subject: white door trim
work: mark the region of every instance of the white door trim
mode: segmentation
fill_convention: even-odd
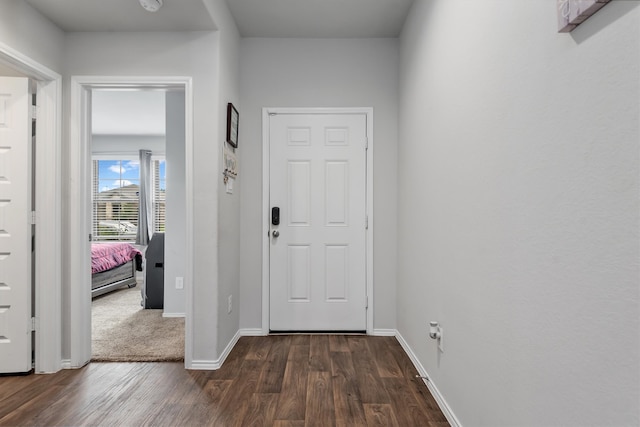
[[[62,328],[61,231],[61,140],[61,123],[62,77],[52,70],[4,44],[0,42],[0,62],[17,71],[37,81],[37,93],[38,115],[36,125],[37,145],[35,179],[36,192],[35,196],[37,213],[36,218],[37,226],[35,246],[36,257],[35,280],[35,308],[36,326],[35,349],[35,371],[39,373],[50,373],[59,371],[62,366]]]
[[[96,88],[114,88],[183,87],[185,92],[185,158],[186,230],[185,275],[184,282],[186,302],[185,307],[185,367],[192,363],[193,335],[193,292],[192,288],[193,268],[193,109],[192,77],[124,76],[71,76],[71,101],[69,163],[69,208],[68,217],[71,224],[78,225],[69,229],[69,248],[70,314],[70,345],[71,367],[81,367],[90,360],[91,352],[90,308],[87,302],[91,300],[89,287],[85,285],[90,282],[89,256],[90,244],[89,240],[90,226],[87,210],[90,198],[88,172],[89,162],[86,108],[90,90]]]
[[[367,307],[367,334],[373,334],[374,330],[373,275],[373,231],[374,227],[373,208],[373,108],[368,107],[358,108],[289,108],[265,107],[262,112],[263,158],[263,186],[262,209],[263,214],[262,233],[262,334],[269,335],[270,306],[269,301],[269,249],[270,239],[269,235],[270,229],[269,218],[270,162],[269,136],[270,132],[269,123],[269,115],[274,114],[366,114],[368,147],[366,162],[366,213],[368,217],[368,228],[366,232],[366,277]]]

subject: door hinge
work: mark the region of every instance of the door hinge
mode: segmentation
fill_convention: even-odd
[[[36,211],[31,211],[30,214],[30,224],[35,226],[37,217]]]
[[[32,332],[36,331],[37,325],[37,321],[35,317],[31,317],[30,326],[30,331]]]
[[[33,119],[37,119],[39,109],[37,105],[32,105],[31,108],[31,118]]]
[[[365,215],[365,229],[367,229],[368,231],[369,225],[369,220],[368,215]]]

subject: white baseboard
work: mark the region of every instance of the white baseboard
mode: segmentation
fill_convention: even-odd
[[[397,330],[393,329],[374,329],[371,335],[374,336],[396,336],[397,334]]]
[[[185,368],[191,370],[216,370],[220,368],[220,364],[215,360],[192,360],[190,364],[185,364]]]
[[[61,364],[61,368],[64,369],[73,369],[72,365],[71,364],[71,360],[69,359],[62,359]]]
[[[265,336],[265,335],[264,331],[260,328],[246,328],[244,329],[240,329],[239,334],[240,332],[240,336]]]
[[[163,312],[162,317],[167,318],[183,318],[185,317],[185,313],[164,313]]]
[[[185,363],[185,369],[200,370],[216,370],[220,368],[239,339],[241,335],[239,330],[237,331],[225,348],[219,358],[215,360],[192,360],[188,367]]]
[[[449,423],[453,427],[462,427],[462,425],[457,418],[436,386],[430,378],[426,370],[417,357],[409,345],[399,332],[396,333],[396,338],[418,371],[420,376],[425,377],[423,380],[439,406]]]

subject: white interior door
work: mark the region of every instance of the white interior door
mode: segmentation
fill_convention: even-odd
[[[0,372],[5,373],[27,372],[32,369],[31,312],[31,159],[31,138],[29,90],[29,82],[27,78],[1,77],[0,82]]]
[[[279,225],[271,217],[270,268],[270,331],[365,331],[366,327],[366,151],[367,126],[365,114],[275,114],[269,118],[270,166],[270,207],[279,209]]]

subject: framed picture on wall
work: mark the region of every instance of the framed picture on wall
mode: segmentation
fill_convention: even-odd
[[[237,110],[232,103],[228,103],[227,112],[227,127],[226,142],[230,144],[232,147],[237,148],[238,146],[238,134],[239,114]]]

